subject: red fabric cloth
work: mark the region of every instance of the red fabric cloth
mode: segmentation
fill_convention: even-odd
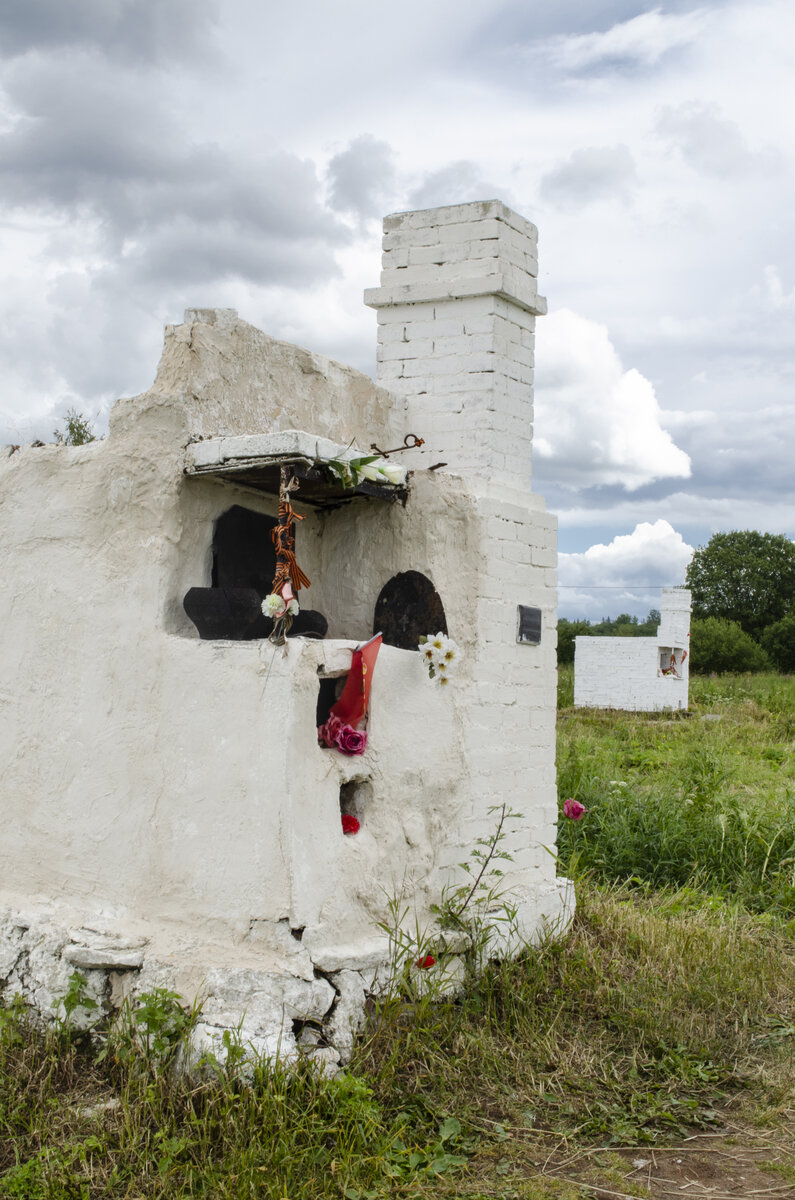
[[[331,714],[342,722],[355,728],[364,717],[368,706],[373,671],[382,641],[382,635],[378,634],[359,649],[354,651],[351,666],[341,698],[331,707]]]

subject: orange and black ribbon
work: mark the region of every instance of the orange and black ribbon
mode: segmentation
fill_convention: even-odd
[[[295,513],[290,502],[290,494],[298,488],[298,480],[294,477],[290,480],[288,469],[282,466],[281,475],[277,523],[272,532],[272,538],[276,552],[276,572],[272,588],[273,593],[281,594],[281,589],[288,580],[296,593],[303,587],[310,587],[310,580],[297,564],[295,553],[294,520],[303,520],[303,516]]]

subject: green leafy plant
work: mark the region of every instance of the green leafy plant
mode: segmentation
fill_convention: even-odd
[[[795,611],[792,611],[779,621],[767,627],[763,632],[760,639],[763,648],[777,668],[783,672],[795,672]]]
[[[403,997],[415,1002],[438,1000],[455,992],[475,978],[493,953],[498,958],[510,944],[512,952],[519,948],[516,908],[503,884],[503,872],[498,863],[512,860],[511,854],[503,848],[507,822],[522,816],[504,804],[489,809],[489,814],[498,814],[492,834],[478,838],[468,859],[458,865],[468,878],[464,882],[443,887],[439,903],[430,906],[435,919],[431,926],[424,926],[401,897],[388,900],[390,919],[378,925],[389,937],[391,972],[385,989],[387,1001]]]
[[[440,904],[431,906],[442,930],[456,930],[467,936],[467,946],[465,960],[470,974],[479,971],[494,942],[509,940],[516,931],[516,911],[502,882],[504,873],[498,863],[512,861],[512,856],[502,845],[506,836],[506,822],[521,818],[521,814],[503,805],[489,808],[489,814],[497,814],[496,826],[489,836],[478,838],[468,859],[458,865],[468,877],[467,881],[443,888]]]
[[[64,422],[65,428],[53,430],[56,444],[71,446],[80,446],[97,440],[92,421],[72,408],[68,410]]]
[[[795,543],[784,535],[743,530],[715,533],[706,545],[696,550],[686,572],[687,586],[692,592],[694,618],[715,618],[737,622],[745,632],[757,637],[763,629],[781,619],[790,608],[795,590]]]
[[[88,1013],[92,1012],[98,1008],[97,1002],[87,990],[88,984],[86,977],[75,969],[70,976],[66,991],[55,999],[54,1006],[56,1013],[56,1022],[59,1029],[62,1034],[68,1035],[72,1032],[74,1015],[79,1008]],[[59,1016],[57,1011],[63,1007],[63,1017]]]
[[[97,1055],[98,1063],[110,1058],[121,1064],[131,1065],[138,1064],[148,1069],[166,1067],[173,1061],[198,1019],[199,1013],[198,1003],[189,1010],[182,1005],[178,994],[166,988],[157,988],[138,996],[134,1002],[128,1000],[114,1026],[108,1031],[102,1048]]]

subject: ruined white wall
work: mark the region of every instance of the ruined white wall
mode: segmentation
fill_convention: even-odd
[[[686,589],[664,587],[662,591],[661,620],[656,637],[603,637],[583,635],[575,638],[574,703],[576,707],[596,707],[624,709],[634,711],[660,711],[666,709],[687,709],[689,681],[689,638],[691,595]],[[669,667],[673,654],[677,674],[662,674],[663,667]]]
[[[397,399],[357,372],[269,338],[225,310],[191,310],[184,325],[169,327],[157,380],[145,395],[116,403],[107,440],[84,447],[26,447],[0,461],[0,514],[5,568],[0,584],[0,752],[4,765],[4,836],[0,845],[0,982],[43,999],[58,989],[77,959],[89,973],[116,972],[121,990],[164,982],[189,996],[203,990],[207,1027],[234,1024],[245,1007],[251,1037],[290,1050],[293,1019],[324,1020],[343,1049],[370,976],[387,951],[376,923],[388,917],[388,899],[401,894],[422,922],[459,862],[495,827],[494,806],[514,809],[506,845],[513,856],[508,878],[527,937],[570,918],[571,899],[547,849],[555,842],[555,523],[529,489],[533,312],[543,310],[533,283],[534,231],[520,218],[493,202],[388,218],[387,252],[396,233],[409,233],[400,249],[445,246],[444,300],[415,271],[392,297],[382,288],[376,298],[381,329],[406,328],[405,357],[381,357]],[[198,438],[302,428],[345,445],[397,445],[409,430],[427,438],[426,446],[402,459],[414,472],[408,506],[361,501],[324,514],[308,510],[298,530],[297,558],[313,582],[301,600],[330,618],[327,641],[290,640],[284,652],[265,642],[200,641],[181,605],[188,588],[210,584],[213,524],[233,503],[274,514],[276,500],[233,484],[184,475],[186,447]],[[423,572],[439,591],[464,666],[446,693],[432,688],[416,653],[383,646],[374,675],[365,756],[350,759],[316,746],[315,717],[319,677],[347,671],[353,646],[371,636],[375,599],[388,579],[404,569]],[[359,783],[363,829],[353,838],[340,831],[340,786]],[[543,614],[540,646],[516,644],[517,604],[536,606]],[[418,336],[429,321],[435,336]]]

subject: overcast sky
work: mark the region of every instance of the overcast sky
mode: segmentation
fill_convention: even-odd
[[[718,529],[751,528],[795,535],[795,348],[795,9],[790,0],[647,4],[632,0],[406,0],[400,6],[344,0],[3,0],[0,10],[0,363],[0,442],[51,437],[57,419],[70,405],[103,423],[113,399],[145,390],[154,377],[165,322],[180,320],[186,306],[229,306],[266,331],[373,372],[376,314],[362,306],[361,289],[379,283],[381,218],[390,211],[498,197],[539,225],[541,286],[551,312],[538,322],[534,486],[560,518],[562,615],[595,617],[659,606],[659,585],[681,583],[691,551]]]

